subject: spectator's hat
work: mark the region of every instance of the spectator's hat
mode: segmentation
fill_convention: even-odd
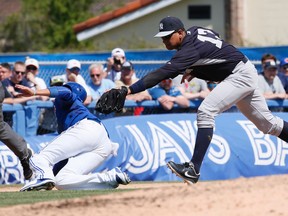
[[[115,56],[119,57],[117,56],[121,57],[125,57],[125,53],[123,49],[119,48],[116,48],[112,50],[111,55],[113,57],[117,57]]]
[[[129,70],[133,70],[133,64],[129,61],[127,61],[123,63],[122,66],[121,70],[126,70],[124,69]]]
[[[25,64],[26,68],[28,66],[33,66],[37,68],[38,70],[39,68],[39,64],[37,60],[33,58],[28,58],[27,60],[26,58]]]
[[[51,77],[50,82],[50,86],[61,86],[63,85],[65,81],[63,77],[64,76],[58,75],[56,76]]]
[[[272,61],[268,61],[264,63],[264,67],[265,69],[276,68],[277,70],[277,65],[275,61],[271,60]]]
[[[169,35],[180,29],[184,29],[184,25],[181,20],[175,17],[168,16],[160,21],[159,28],[159,33],[158,33],[153,37],[164,37]]]
[[[81,69],[81,64],[78,60],[74,59],[72,59],[68,61],[67,65],[67,69],[69,69],[76,68]]]
[[[288,65],[288,57],[283,59],[280,61],[280,67],[285,67],[283,66]]]

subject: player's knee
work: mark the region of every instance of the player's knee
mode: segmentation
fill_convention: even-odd
[[[215,124],[215,120],[213,115],[209,114],[209,113],[204,111],[200,109],[198,109],[197,116],[197,124],[198,128],[212,128],[210,127],[214,128]]]
[[[63,189],[63,185],[65,185],[65,179],[67,179],[67,176],[64,174],[60,172],[55,176],[55,187],[59,190]]]

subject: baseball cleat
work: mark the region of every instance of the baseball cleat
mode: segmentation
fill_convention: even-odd
[[[33,172],[30,167],[29,161],[32,155],[32,153],[31,149],[28,149],[28,156],[25,158],[21,160],[20,161],[23,168],[23,172],[25,180],[29,180],[32,177],[33,173]]]
[[[23,187],[20,190],[21,192],[26,191],[31,191],[48,190],[52,190],[54,188],[55,184],[54,180],[50,179],[46,178],[48,179],[36,179],[28,183]]]
[[[117,167],[115,168],[116,174],[116,180],[118,184],[121,184],[126,185],[130,183],[131,181],[128,175],[124,172],[123,173],[119,167]]]
[[[170,160],[167,164],[168,168],[172,170],[171,171],[179,177],[183,179],[185,183],[189,184],[193,184],[197,183],[200,176],[200,174],[197,174],[196,170],[195,172],[194,164],[191,162],[186,162],[182,164],[177,164],[171,161]]]

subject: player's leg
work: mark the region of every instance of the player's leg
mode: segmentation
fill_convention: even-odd
[[[104,158],[100,156],[95,152],[88,152],[68,159],[68,163],[60,170],[56,176],[56,188],[60,190],[84,190],[107,189],[112,189],[116,188],[120,184],[128,184],[130,181],[129,177],[118,168],[115,168],[109,171],[98,173],[91,173],[103,162]],[[107,136],[107,142],[110,142]],[[81,164],[81,166],[78,165]]]
[[[50,180],[50,183],[55,183],[54,175],[52,169],[53,166],[57,163],[68,158],[87,152],[93,151],[103,158],[107,158],[112,152],[112,147],[110,143],[106,143],[105,147],[101,142],[103,135],[108,134],[103,126],[103,125],[91,120],[84,119],[73,126],[69,128],[58,136],[49,144],[38,154],[36,154],[30,159],[30,163],[36,175],[36,179],[35,182],[29,183],[20,190],[29,190],[32,186],[36,190],[38,189],[35,187],[41,186],[41,181]],[[82,166],[81,163],[77,166]]]
[[[19,159],[23,168],[23,173],[26,180],[30,179],[33,173],[31,169],[30,170],[29,160],[32,155],[32,151],[31,150],[27,148],[27,144],[25,140],[14,131],[12,129],[5,121],[4,123],[3,117],[2,108],[0,108],[0,141],[4,143]]]
[[[261,93],[257,88],[255,91],[236,104],[238,108],[249,120],[255,124],[257,128],[265,134],[270,134],[278,137],[287,142],[288,140],[288,126],[287,122],[284,121],[278,117],[273,115],[270,110],[269,110],[265,99]]]
[[[215,117],[219,114],[228,109],[240,100],[241,100],[255,90],[256,85],[253,83],[257,82],[257,72],[251,63],[247,64],[247,65],[241,62],[236,67],[234,73],[232,74],[223,81],[216,86],[213,90],[203,101],[198,109],[197,116],[197,124],[198,128],[193,156],[190,162],[182,164],[177,164],[172,161],[168,162],[168,167],[175,173],[185,181],[195,183],[198,181],[200,170],[202,163],[213,136],[213,130],[215,122]],[[254,71],[251,73],[252,69]]]

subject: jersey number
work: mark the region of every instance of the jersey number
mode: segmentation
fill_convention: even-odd
[[[203,42],[207,41],[211,43],[215,44],[216,47],[221,48],[222,46],[222,42],[219,37],[215,35],[212,31],[205,29],[198,29],[198,34],[197,38],[201,41]]]

